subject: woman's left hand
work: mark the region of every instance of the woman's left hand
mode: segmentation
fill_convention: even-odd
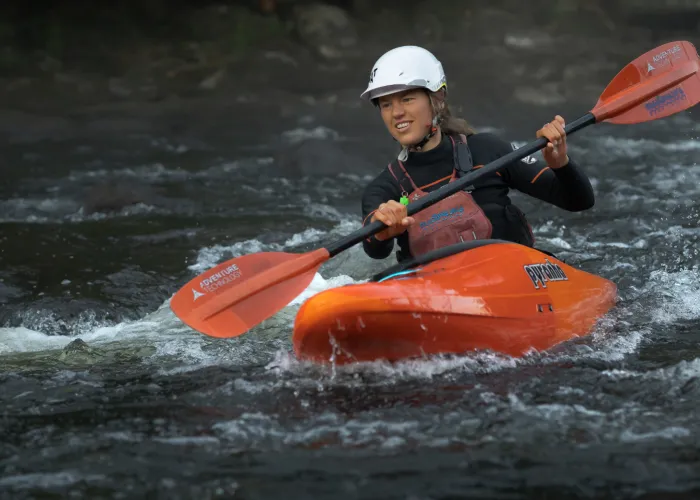
[[[541,129],[537,131],[536,137],[543,137],[547,138],[549,142],[543,151],[543,156],[546,162],[547,166],[553,169],[558,169],[568,164],[569,160],[567,153],[566,134],[564,129],[565,123],[563,117],[557,115],[554,120],[544,125]]]

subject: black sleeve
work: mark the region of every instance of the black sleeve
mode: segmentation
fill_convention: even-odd
[[[574,212],[581,211],[591,208],[595,202],[594,191],[588,178],[569,155],[569,163],[565,166],[558,169],[551,169],[545,165],[543,161],[531,156],[523,160],[514,162],[503,169],[501,174],[509,187],[566,210]],[[479,142],[496,153],[496,159],[514,150],[512,145],[492,134],[481,134],[491,136]]]
[[[372,213],[379,205],[392,199],[398,201],[400,198],[400,193],[395,181],[388,170],[389,169],[385,169],[365,188],[362,199],[362,210],[363,226],[370,223]],[[373,237],[363,240],[363,249],[368,256],[374,259],[384,259],[390,255],[394,247],[394,239],[380,241]]]

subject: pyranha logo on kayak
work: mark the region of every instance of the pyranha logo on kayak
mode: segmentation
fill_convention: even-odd
[[[679,102],[687,99],[686,95],[681,87],[677,87],[669,92],[658,96],[648,102],[644,105],[650,116],[654,116],[664,111],[667,107],[671,107],[675,105]]]
[[[536,289],[540,289],[540,284],[542,288],[547,288],[546,282],[564,281],[568,281],[568,278],[560,266],[556,264],[552,264],[549,260],[545,259],[545,264],[533,264],[523,266]]]
[[[437,223],[446,221],[456,217],[460,217],[464,212],[464,206],[459,206],[448,211],[444,211],[434,214],[431,218],[426,221],[420,223],[420,229],[425,230],[434,224]]]
[[[212,292],[224,286],[241,277],[241,272],[239,268],[235,263],[218,272],[214,273],[200,282],[200,287],[207,292]]]

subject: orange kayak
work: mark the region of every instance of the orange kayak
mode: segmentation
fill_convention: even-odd
[[[407,358],[446,353],[461,354],[476,350],[490,350],[513,356],[520,356],[531,350],[545,350],[564,341],[590,333],[598,320],[616,304],[617,288],[613,282],[570,266],[550,255],[529,247],[498,240],[483,240],[462,243],[438,250],[407,264],[398,264],[365,283],[342,286],[316,294],[302,304],[296,316],[292,340],[295,353],[299,359],[323,363],[344,363],[381,360],[394,361]]]

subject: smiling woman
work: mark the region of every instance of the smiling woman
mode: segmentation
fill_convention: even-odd
[[[445,98],[445,89],[444,87],[437,92],[429,94],[422,90],[408,90],[376,98],[384,122],[392,135],[399,143],[411,145],[416,150],[428,150],[433,148],[438,142],[436,133],[439,127],[443,134],[452,135],[469,135],[474,133],[465,120],[453,117]],[[411,119],[407,118],[401,119],[394,123],[394,116],[399,116],[403,112],[413,115]],[[426,123],[429,128],[428,134],[424,135],[425,131],[422,123]],[[411,127],[413,120],[417,121],[417,127]]]
[[[378,220],[389,226],[385,230],[364,241],[364,250],[371,258],[382,259],[388,257],[397,239],[400,249],[396,256],[399,261],[462,241],[494,238],[534,246],[534,237],[523,212],[513,205],[508,195],[510,189],[515,189],[569,211],[581,211],[594,206],[594,195],[590,182],[568,155],[563,118],[558,116],[535,133],[537,137],[546,137],[549,141],[542,153],[546,164],[536,161],[516,162],[493,174],[481,177],[477,182],[411,217],[407,215],[407,204],[474,170],[511,152],[511,143],[489,133],[475,133],[463,119],[452,116],[447,100],[447,80],[441,63],[433,54],[421,47],[404,46],[390,50],[378,59],[371,72],[368,86],[361,97],[370,101],[379,109],[381,117],[390,134],[401,145],[401,153],[365,189],[362,202],[364,224]]]

